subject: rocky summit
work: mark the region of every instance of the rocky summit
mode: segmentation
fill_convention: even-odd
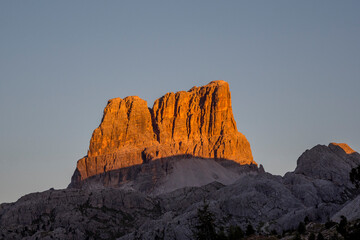
[[[201,87],[194,87],[187,91],[182,91],[175,93],[168,93],[155,101],[152,108],[148,108],[146,101],[136,96],[127,97],[123,99],[117,98],[109,100],[104,112],[100,126],[94,130],[91,138],[88,155],[78,161],[76,170],[72,178],[72,186],[76,185],[83,180],[92,176],[123,168],[146,163],[158,159],[195,157],[232,160],[241,164],[256,164],[252,156],[250,145],[245,136],[238,131],[233,115],[231,101],[231,96],[228,83],[219,79]]]

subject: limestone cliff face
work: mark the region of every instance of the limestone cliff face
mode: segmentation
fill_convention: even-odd
[[[169,93],[155,101],[153,108],[155,122],[159,131],[158,140],[162,147],[166,146],[166,155],[189,154],[206,158],[225,158],[237,161],[242,164],[248,164],[253,163],[250,146],[244,135],[237,131],[236,123],[233,116],[231,102],[231,95],[229,89],[229,85],[224,81],[215,81],[203,87],[194,87],[187,92]]]
[[[233,116],[231,102],[231,96],[228,83],[218,80],[201,87],[194,87],[187,92],[168,93],[156,100],[152,109],[147,107],[147,102],[137,97],[127,97],[123,99],[117,98],[109,101],[104,111],[104,115],[100,126],[94,130],[90,143],[88,155],[78,161],[72,181],[77,182],[94,175],[113,170],[143,163],[160,158],[182,156],[193,156],[207,158],[222,158],[236,161],[241,164],[256,164],[253,160],[250,145],[245,136],[237,131],[236,123]]]
[[[129,147],[133,148],[137,147],[142,148],[147,145],[152,144],[156,141],[156,136],[153,129],[150,111],[147,106],[147,102],[137,97],[127,97],[124,99],[116,98],[109,101],[105,109],[102,121],[99,127],[94,130],[90,143],[88,156],[91,157],[107,154]]]

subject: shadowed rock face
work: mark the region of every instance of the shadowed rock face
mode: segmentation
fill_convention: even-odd
[[[241,164],[256,164],[253,159],[249,143],[243,134],[237,131],[236,123],[233,116],[229,86],[225,81],[218,80],[201,87],[194,87],[187,92],[168,93],[156,100],[152,109],[147,107],[146,101],[136,97],[116,98],[109,101],[105,109],[102,121],[99,127],[94,130],[90,143],[88,155],[78,161],[76,169],[72,179],[73,184],[92,176],[105,172],[148,162],[157,159],[179,155],[188,155],[205,158],[221,158],[235,161]]]
[[[68,188],[94,189],[105,187],[131,189],[152,195],[156,195],[166,193],[178,189],[186,187],[202,186],[215,181],[228,185],[233,183],[245,175],[250,174],[255,174],[264,172],[263,168],[259,168],[255,165],[241,165],[233,161],[224,159],[207,159],[196,157],[189,155],[178,155],[170,157],[157,159],[145,164],[140,164],[113,170],[92,176],[78,182],[72,182]]]
[[[60,190],[50,190],[40,193],[33,193],[20,198],[17,202],[0,204],[0,239],[110,239],[129,240],[140,239],[189,240],[194,239],[193,232],[196,222],[198,209],[202,207],[205,199],[209,205],[209,209],[214,215],[216,225],[226,229],[230,226],[239,226],[244,230],[249,223],[265,236],[275,229],[280,234],[283,230],[296,229],[300,222],[307,216],[311,222],[325,222],[331,219],[338,221],[343,214],[350,220],[359,219],[360,189],[356,189],[349,179],[349,168],[360,165],[360,155],[356,152],[349,154],[335,143],[328,146],[318,145],[303,153],[299,159],[296,170],[288,173],[283,177],[271,175],[252,165],[240,165],[232,161],[217,159],[162,158],[148,163],[115,170],[88,178],[81,182],[90,185],[80,188],[71,188]],[[120,187],[116,187],[119,180],[124,178],[132,180]],[[148,194],[150,189],[154,189],[156,194]]]

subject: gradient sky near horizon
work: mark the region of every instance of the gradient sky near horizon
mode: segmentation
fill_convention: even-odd
[[[86,155],[92,131],[99,125],[104,107],[110,98],[136,95],[148,101],[149,108],[153,101],[166,93],[189,89],[194,86],[204,85],[213,80],[222,79],[230,84],[233,109],[238,128],[250,141],[255,161],[263,165],[268,172],[281,175],[295,169],[297,158],[306,150],[318,144],[327,144],[331,142],[345,142],[360,152],[360,1],[135,1],[0,1],[0,203],[15,201],[24,194],[55,188],[65,188],[69,183],[78,159]]]

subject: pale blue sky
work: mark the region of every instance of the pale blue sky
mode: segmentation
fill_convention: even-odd
[[[69,183],[78,159],[86,154],[92,132],[100,122],[103,110],[109,98],[136,95],[148,101],[150,107],[156,98],[170,91],[189,90],[193,85],[200,86],[221,78],[229,82],[232,95],[233,110],[239,131],[245,134],[250,142],[255,160],[271,173],[280,174],[294,170],[297,159],[303,151],[317,144],[327,144],[332,141],[346,142],[356,150],[360,151],[360,1],[354,1],[16,1],[0,1],[0,203],[14,200],[27,193],[55,188],[65,188]]]

